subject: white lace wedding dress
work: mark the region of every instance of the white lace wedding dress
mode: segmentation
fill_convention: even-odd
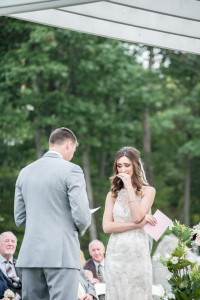
[[[143,229],[135,229],[126,232],[113,234],[110,237],[107,248],[106,255],[106,300],[152,300],[152,268],[149,250],[148,237]],[[114,205],[113,216],[115,222],[131,222],[132,220],[129,207],[127,190],[121,189],[119,192]],[[137,196],[137,201],[141,201],[141,197]]]

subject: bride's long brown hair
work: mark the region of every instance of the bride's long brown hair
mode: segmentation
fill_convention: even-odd
[[[118,193],[123,187],[123,181],[116,176],[118,173],[117,167],[117,163],[118,159],[124,156],[126,156],[131,162],[133,166],[133,180],[132,185],[133,183],[136,187],[136,192],[139,196],[141,194],[142,186],[146,186],[149,185],[147,181],[146,180],[145,174],[143,169],[140,157],[140,153],[136,148],[132,147],[122,147],[116,154],[113,168],[114,174],[110,179],[111,183],[111,188],[110,190],[113,197],[116,198],[118,194]]]

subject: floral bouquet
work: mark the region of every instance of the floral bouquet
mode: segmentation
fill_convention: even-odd
[[[171,230],[173,226],[178,232],[178,247],[170,254],[165,254],[165,259],[161,257],[160,253],[158,253],[152,258],[161,262],[167,268],[170,273],[167,277],[168,282],[171,286],[171,292],[165,295],[160,299],[165,300],[170,300],[174,299],[181,300],[196,300],[200,299],[200,266],[197,268],[196,266],[197,262],[195,262],[191,254],[192,253],[191,249],[186,246],[189,242],[192,244],[191,241],[197,229],[196,228],[190,229],[184,225],[181,225],[177,220],[171,226]],[[184,243],[182,236],[185,231],[188,231],[189,237]]]
[[[15,296],[13,292],[9,289],[7,289],[4,293],[4,298],[11,299],[9,300],[14,300],[15,298]]]

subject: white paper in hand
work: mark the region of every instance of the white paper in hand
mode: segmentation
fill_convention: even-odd
[[[101,208],[99,206],[98,208],[90,209],[91,214],[92,214],[98,210],[99,209]]]
[[[106,287],[105,283],[96,283],[95,285],[94,283],[95,290],[97,295],[105,295],[106,293]]]
[[[165,231],[167,228],[172,222],[168,217],[159,210],[157,210],[154,215],[157,221],[157,224],[155,226],[148,223],[144,226],[144,230],[156,241],[158,241],[158,240]]]

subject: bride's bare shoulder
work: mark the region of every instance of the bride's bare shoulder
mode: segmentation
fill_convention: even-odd
[[[155,196],[156,192],[156,191],[154,187],[150,186],[143,186],[142,189],[142,194],[143,196],[151,194],[153,195],[154,194]]]
[[[112,193],[113,192],[109,191],[106,198],[107,201],[110,202],[114,203],[115,202],[115,198]]]

